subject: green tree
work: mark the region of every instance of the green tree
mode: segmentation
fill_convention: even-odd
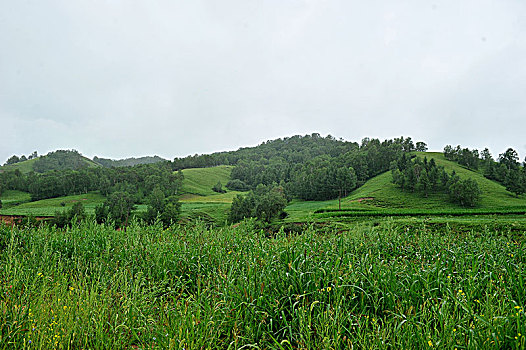
[[[133,198],[129,193],[125,192],[115,192],[110,195],[104,204],[108,207],[109,218],[113,220],[118,226],[126,225],[128,220],[131,213],[135,208],[135,202]]]
[[[229,215],[229,222],[237,222],[243,219],[243,218],[254,217],[266,222],[270,222],[271,219],[281,213],[287,204],[287,201],[282,187],[278,186],[266,186],[261,184],[256,187],[256,190],[251,191],[245,196],[238,195],[234,198]]]
[[[427,144],[424,142],[417,142],[416,145],[415,150],[418,152],[426,152],[428,149]]]
[[[14,155],[12,157],[8,158],[8,159],[4,165],[9,165],[18,163],[20,160],[20,158],[18,156]]]
[[[222,187],[221,181],[218,181],[212,188],[213,191],[219,193],[226,193],[226,192]]]
[[[181,210],[181,204],[176,196],[170,196],[165,199],[165,204],[163,212],[161,214],[161,220],[166,228],[167,227],[174,223],[178,220]]]
[[[517,153],[514,149],[510,148],[508,148],[505,152],[499,155],[499,163],[505,166],[508,170],[515,169],[519,167],[519,158]]]
[[[526,189],[525,177],[524,172],[517,168],[508,171],[504,184],[507,190],[515,194],[517,197],[522,194],[525,193]]]
[[[481,191],[476,181],[470,178],[464,180],[460,180],[456,176],[449,187],[449,192],[451,200],[463,206],[468,207],[474,207],[480,201]]]

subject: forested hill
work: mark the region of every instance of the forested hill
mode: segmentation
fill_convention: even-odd
[[[402,137],[383,141],[376,139],[364,138],[361,143],[338,140],[331,136],[323,137],[318,134],[295,136],[265,142],[256,147],[242,148],[236,151],[215,153],[206,155],[197,155],[174,159],[173,165],[175,169],[193,168],[223,165],[234,165],[228,187],[235,190],[254,189],[259,185],[272,186],[280,185],[288,198],[296,197],[307,200],[321,200],[334,198],[349,193],[369,179],[389,169],[390,163],[406,152],[428,150],[424,142],[417,142],[416,146],[411,139]]]
[[[136,158],[133,157],[124,159],[117,160],[102,158],[95,156],[93,159],[93,161],[103,166],[108,168],[117,167],[121,167],[134,166],[144,164],[151,164],[168,161],[156,155],[154,156],[147,156]]]
[[[28,157],[22,155],[21,157],[13,156],[8,160],[1,170],[5,171],[18,170],[23,173],[28,173],[33,171],[37,173],[43,173],[56,170],[58,171],[67,170],[77,170],[87,168],[99,167],[100,165],[85,157],[82,154],[75,150],[56,150],[58,151],[50,152],[43,156],[38,156],[36,151]]]

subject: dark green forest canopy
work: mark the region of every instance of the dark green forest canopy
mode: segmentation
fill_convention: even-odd
[[[144,164],[151,164],[168,161],[158,156],[146,156],[137,158],[133,157],[124,159],[115,160],[113,159],[103,158],[95,156],[93,159],[93,161],[105,167],[123,167],[134,166]]]
[[[416,151],[415,145],[410,137],[403,137],[381,141],[377,139],[364,138],[361,143],[345,141],[331,136],[323,137],[316,133],[302,136],[299,135],[265,142],[255,147],[240,148],[236,151],[190,156],[183,158],[175,158],[173,163],[174,169],[216,166],[222,164],[235,166],[231,175],[232,180],[238,180],[238,188],[254,189],[260,184],[267,185],[281,185],[288,199],[296,197],[307,200],[324,200],[346,195],[369,179],[388,170],[390,162],[397,159],[402,153]],[[427,150],[425,142],[417,142],[419,151]]]

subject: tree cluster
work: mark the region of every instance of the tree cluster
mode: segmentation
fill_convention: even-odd
[[[166,162],[167,160],[162,158],[158,156],[148,156],[136,158],[133,157],[129,158],[116,160],[104,158],[102,158],[95,156],[93,159],[94,162],[108,168],[117,167],[129,167],[138,165],[159,163],[160,162]]]
[[[86,214],[84,206],[81,202],[75,202],[69,210],[65,211],[56,211],[52,220],[51,223],[59,227],[64,227],[71,224],[75,221],[81,221],[86,218]]]
[[[479,154],[477,149],[472,150],[458,146],[454,148],[448,145],[444,149],[444,155],[447,159],[455,161],[462,165],[472,169],[477,169],[482,168],[485,177],[498,182],[505,186],[507,190],[518,196],[526,192],[526,169],[520,164],[518,154],[513,148],[509,148],[503,153],[499,154],[497,161],[493,159],[487,147]]]
[[[249,217],[254,217],[266,222],[270,222],[271,219],[282,213],[287,203],[284,193],[283,188],[279,186],[267,186],[260,184],[253,190],[244,195],[238,195],[234,198],[229,215],[229,221],[233,223],[238,222]]]
[[[14,164],[28,160],[33,159],[38,157],[38,155],[37,151],[34,151],[32,154],[26,157],[25,155],[21,155],[19,158],[17,155],[14,155],[7,159],[7,161],[3,164],[5,165],[9,165]]]
[[[324,138],[314,135],[275,140],[252,149],[250,153],[236,163],[231,175],[232,179],[238,180],[252,190],[260,184],[268,185],[279,184],[285,189],[287,198],[296,197],[308,200],[321,200],[332,199],[345,195],[371,178],[388,170],[390,162],[398,158],[402,153],[416,150],[411,138],[399,138],[381,142],[377,139],[364,138],[361,144],[337,140],[329,136]],[[419,142],[420,150],[426,149],[425,143]],[[243,148],[244,154],[249,151]]]
[[[399,186],[402,190],[420,193],[427,197],[431,193],[448,193],[451,201],[466,207],[471,207],[476,206],[480,199],[481,192],[476,181],[469,179],[461,180],[457,174],[453,171],[451,175],[441,166],[437,165],[434,159],[428,161],[426,156],[423,160],[419,157],[412,159],[403,154],[399,159],[391,164],[392,181]]]

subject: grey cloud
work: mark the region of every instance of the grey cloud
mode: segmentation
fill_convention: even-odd
[[[522,134],[525,124],[526,101],[521,96],[526,84],[525,68],[526,8],[521,1],[437,1],[433,3],[418,1],[244,1],[158,1],[154,2],[44,1],[0,2],[0,122],[6,135],[0,141],[0,162],[11,155],[63,148],[75,148],[87,155],[119,157],[156,154],[169,158],[191,154],[238,148],[272,138],[315,132],[358,141],[365,136],[385,138],[403,135],[427,141],[432,149],[440,150],[447,143],[461,143],[471,147],[490,147],[495,156],[509,146],[526,155]]]

